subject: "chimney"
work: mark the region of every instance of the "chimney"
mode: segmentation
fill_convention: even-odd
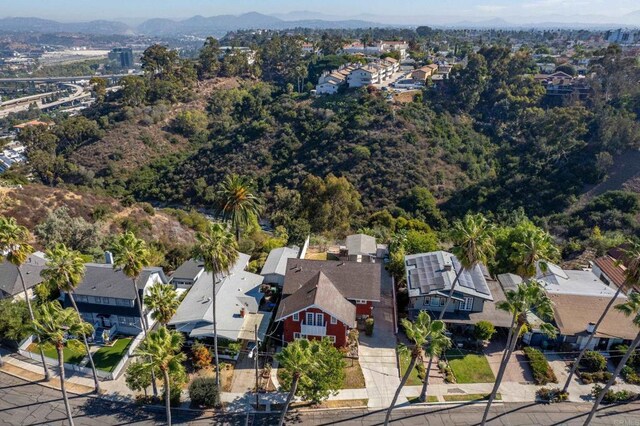
[[[242,307],[240,311],[240,315],[243,319],[245,316],[246,311],[244,307]]]
[[[114,263],[113,254],[109,251],[105,251],[105,263],[111,265],[115,264]]]
[[[452,265],[448,263],[446,264],[445,264],[443,269],[445,270],[443,271],[451,271],[452,269]]]
[[[595,329],[595,323],[591,322],[587,325],[586,331],[590,334],[594,334],[593,333]]]

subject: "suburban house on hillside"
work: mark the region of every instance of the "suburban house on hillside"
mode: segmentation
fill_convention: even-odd
[[[422,310],[429,311],[435,318],[439,315],[444,306],[457,272],[460,268],[460,263],[453,254],[443,251],[436,251],[405,256],[406,275],[409,297],[409,312],[412,317]],[[509,327],[511,318],[508,313],[496,309],[495,302],[504,299],[504,293],[499,283],[492,279],[484,266],[477,265],[471,270],[463,270],[454,291],[452,299],[443,318],[446,323],[465,325],[472,325],[482,320],[490,321],[497,327]]]
[[[418,80],[424,82],[438,71],[438,64],[430,64],[421,67],[415,70],[411,74],[412,80]]]
[[[260,273],[264,278],[264,284],[275,284],[282,288],[285,279],[287,263],[288,259],[295,259],[299,257],[300,251],[300,247],[282,247],[271,250]]]
[[[267,330],[271,317],[271,313],[260,310],[263,294],[260,288],[263,282],[262,276],[245,271],[251,257],[247,254],[239,253],[238,259],[231,269],[228,274],[216,276],[215,282],[216,302],[216,313],[218,337],[233,341],[245,342],[254,340],[254,328],[258,325],[258,338],[262,340]],[[212,300],[214,284],[214,275],[205,271],[189,290],[169,324],[177,330],[192,338],[205,338],[214,336],[213,327],[213,305]]]
[[[111,336],[116,332],[127,335],[137,335],[142,331],[141,320],[136,295],[134,291],[131,279],[120,269],[114,269],[112,263],[100,264],[90,263],[86,265],[85,275],[82,281],[74,291],[74,296],[83,319],[93,325],[96,330],[95,335],[99,339],[105,329]],[[149,287],[157,283],[168,284],[168,280],[161,267],[150,267],[144,269],[137,281],[138,292],[142,300]],[[72,305],[67,293],[62,293],[64,308]],[[149,311],[142,307],[150,326],[153,326]]]
[[[340,257],[350,261],[375,263],[377,259],[383,259],[387,254],[387,246],[383,244],[377,244],[375,237],[363,234],[348,235],[345,242],[345,246],[340,246]]]
[[[624,264],[624,254],[622,249],[618,248],[613,248],[604,255],[594,260],[592,266],[592,270],[595,275],[599,277],[601,281],[607,285],[618,287],[625,285],[625,275],[626,267]],[[625,292],[631,289],[624,289]]]
[[[194,259],[189,259],[177,268],[175,272],[171,276],[171,282],[177,289],[189,289],[202,275],[204,271],[204,263]]]
[[[0,299],[11,298],[17,300],[24,299],[24,293],[17,267],[4,259],[0,264]],[[22,273],[29,298],[33,298],[33,288],[42,282],[40,273],[45,267],[46,261],[43,252],[36,252],[27,258],[27,261],[21,267]]]
[[[615,293],[616,289],[606,285],[590,270],[564,270],[555,264],[547,263],[547,267],[543,269],[539,267],[536,278],[544,284],[546,292],[553,303],[554,315],[556,325],[559,330],[558,342],[571,344],[580,349],[584,348],[589,335],[593,330],[594,323],[604,311],[606,306]],[[600,326],[591,344],[592,348],[599,350],[609,350],[611,346],[634,338],[637,334],[637,329],[634,325],[631,318],[627,317],[615,309],[611,309]],[[617,304],[626,302],[626,296],[620,295]],[[535,335],[532,344],[536,344]],[[542,336],[538,337],[543,340]]]
[[[373,302],[380,302],[382,281],[384,272],[382,264],[335,261],[320,261],[296,259],[288,259],[287,268],[281,301],[276,316],[276,321],[283,321],[283,340],[288,343],[300,338],[322,338],[326,336],[338,347],[346,345],[348,331],[355,327],[359,318],[367,318],[372,314]]]

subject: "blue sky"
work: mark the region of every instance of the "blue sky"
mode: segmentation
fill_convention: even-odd
[[[251,11],[271,14],[305,10],[324,13],[335,16],[348,17],[364,14],[406,16],[449,16],[454,15],[463,18],[528,16],[532,17],[559,14],[568,16],[589,15],[621,16],[640,9],[640,1],[634,0],[464,0],[328,0],[321,1],[293,0],[80,0],[0,0],[0,17],[15,16],[34,16],[67,21],[93,19],[167,17],[182,18],[198,14],[206,16],[221,14],[238,14]]]

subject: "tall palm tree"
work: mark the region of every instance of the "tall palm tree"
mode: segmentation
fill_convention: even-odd
[[[27,260],[34,250],[30,245],[31,235],[26,227],[18,225],[15,218],[0,216],[0,260],[4,257],[9,262],[16,266],[23,291],[24,297],[28,307],[31,321],[34,321],[34,313],[26,286],[21,267]],[[44,372],[45,380],[48,381],[51,379],[49,369],[45,361],[45,357],[42,348],[40,349],[41,360]]]
[[[537,267],[546,268],[546,261],[553,260],[559,256],[559,251],[550,234],[544,230],[530,223],[529,226],[519,227],[521,234],[517,236],[518,241],[513,243],[512,248],[511,261],[518,266],[516,272],[525,279],[535,276]]]
[[[70,250],[63,244],[57,244],[51,249],[46,251],[46,259],[47,257],[46,269],[41,272],[41,276],[52,285],[57,287],[62,292],[66,292],[79,319],[82,320],[74,295],[74,291],[83,279],[85,272],[84,260],[78,251]],[[96,394],[100,392],[100,384],[93,358],[88,343],[86,334],[82,334],[81,337],[88,355],[93,375]]]
[[[235,231],[236,240],[240,239],[240,228],[248,225],[251,220],[258,217],[262,209],[262,203],[252,191],[252,183],[250,179],[233,174],[234,175],[227,175],[220,184],[216,195],[218,203],[218,211],[222,216],[225,221],[229,221],[232,227]]]
[[[74,424],[65,384],[64,355],[64,346],[65,342],[69,336],[87,335],[93,332],[93,327],[88,323],[83,321],[72,308],[63,309],[57,301],[47,302],[38,307],[37,315],[30,327],[31,331],[43,342],[51,343],[56,349],[58,357],[59,372],[60,378],[60,385],[68,420],[71,426]]]
[[[406,319],[402,318],[402,324],[408,337],[414,344],[411,350],[411,360],[409,365],[403,376],[390,405],[387,410],[384,424],[388,426],[392,411],[396,403],[402,388],[403,388],[415,366],[417,361],[422,355],[422,349],[432,335],[444,334],[445,328],[445,323],[439,320],[432,321],[430,315],[425,311],[420,311],[416,319],[413,323]]]
[[[421,392],[418,400],[422,402],[427,402],[427,394],[430,374],[433,364],[434,357],[442,354],[447,349],[451,347],[452,343],[450,338],[445,335],[445,328],[441,332],[433,333],[429,336],[428,344],[426,346],[425,351],[429,356],[429,360],[425,375]]]
[[[528,314],[534,313],[542,320],[548,320],[553,318],[553,306],[542,285],[537,280],[529,280],[529,281],[519,284],[516,290],[511,290],[506,293],[506,300],[497,303],[497,308],[510,313],[512,318],[508,341],[491,394],[483,415],[482,424],[484,426],[492,404],[495,399],[507,366],[515,347],[519,337],[527,325],[527,318]],[[555,336],[557,330],[549,323],[544,322],[540,325],[540,329],[546,334],[550,336]]]
[[[150,287],[148,294],[144,296],[144,303],[151,311],[151,318],[163,325],[167,324],[175,314],[180,304],[176,290],[170,285],[160,283],[156,283]]]
[[[284,424],[285,417],[291,402],[296,393],[299,381],[303,378],[304,373],[309,369],[313,361],[310,348],[312,344],[306,339],[299,339],[294,342],[289,344],[279,353],[275,355],[280,367],[288,371],[292,376],[292,380],[289,392],[280,416],[279,423],[280,426]]]
[[[584,355],[589,349],[590,345],[600,326],[606,316],[614,303],[618,298],[624,288],[630,288],[640,284],[640,244],[631,241],[629,248],[625,250],[624,257],[626,261],[627,267],[625,271],[625,280],[623,285],[619,286],[614,294],[606,306],[605,309],[597,321],[592,332],[590,333],[586,343],[571,368],[568,376],[563,388],[563,392],[567,392],[573,377]]]
[[[212,320],[214,336],[214,359],[216,371],[216,385],[218,389],[217,398],[219,398],[220,390],[218,342],[216,310],[216,286],[218,279],[222,280],[222,275],[227,274],[238,259],[237,243],[232,233],[219,223],[210,223],[206,231],[197,233],[196,238],[197,242],[194,251],[194,257],[203,260],[205,271],[213,275],[212,298]]]
[[[479,264],[485,264],[495,251],[494,239],[492,233],[492,227],[488,220],[481,214],[467,214],[461,221],[459,220],[454,223],[451,233],[451,238],[454,245],[452,251],[460,263],[460,267],[452,284],[445,303],[441,311],[438,319],[442,320],[447,309],[451,301],[456,286],[463,271],[468,271],[474,268]]]
[[[618,364],[611,377],[597,397],[591,411],[584,424],[585,426],[589,425],[598,409],[600,403],[615,381],[640,342],[640,331],[636,336],[625,354]],[[627,302],[615,306],[615,309],[623,313],[627,316],[633,316],[633,322],[636,327],[640,328],[640,293],[634,292],[628,296]]]
[[[170,399],[170,377],[184,369],[182,362],[186,359],[186,355],[180,351],[184,342],[184,338],[181,333],[167,330],[163,325],[156,331],[151,332],[137,350],[137,354],[147,360],[142,364],[151,371],[157,370],[162,372],[164,383],[165,402],[167,422],[168,426],[172,424],[171,418]]]
[[[144,240],[138,239],[133,233],[129,231],[116,238],[111,249],[114,261],[113,269],[121,269],[126,276],[130,278],[135,295],[140,317],[140,322],[146,340],[149,328],[147,320],[145,315],[137,281],[144,268],[150,265],[150,253]],[[152,385],[154,396],[158,395],[155,377],[152,370]]]

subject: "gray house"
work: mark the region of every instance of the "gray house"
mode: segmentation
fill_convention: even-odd
[[[181,265],[176,270],[171,276],[171,282],[177,289],[190,289],[196,281],[201,277],[204,271],[204,264],[202,261],[198,261],[194,259],[189,259]]]
[[[275,284],[282,288],[285,278],[287,263],[288,259],[294,259],[299,258],[300,248],[293,246],[295,247],[282,247],[271,250],[260,273],[264,278],[264,284]]]
[[[17,267],[5,260],[0,262],[0,299],[9,298],[16,300],[24,299],[24,293]],[[37,252],[32,254],[21,268],[28,296],[31,300],[33,296],[33,288],[42,282],[40,273],[45,267],[46,261],[43,253]]]
[[[453,254],[443,251],[438,251],[405,256],[406,276],[410,302],[409,307],[410,314],[414,315],[423,310],[430,312],[434,316],[438,316],[444,307],[447,298],[460,266],[460,262]],[[508,327],[510,323],[509,314],[495,309],[495,301],[504,299],[504,294],[498,283],[491,279],[485,267],[478,265],[470,270],[463,270],[455,289],[451,301],[443,318],[445,322],[461,324],[474,324],[481,320],[487,320],[500,327]]]
[[[112,335],[117,332],[127,335],[137,335],[142,331],[141,322],[136,296],[131,279],[124,274],[122,270],[114,269],[112,264],[96,264],[90,263],[85,265],[86,269],[85,275],[79,286],[75,289],[74,294],[79,310],[83,319],[93,325],[96,330],[95,336],[100,337],[105,330]],[[148,288],[156,283],[168,284],[168,280],[160,267],[152,267],[144,269],[137,281],[137,291],[142,299]],[[71,302],[67,293],[62,293],[64,307],[71,307]],[[151,327],[150,312],[143,307],[144,312]]]
[[[387,246],[383,244],[377,244],[375,237],[364,234],[353,234],[346,237],[345,246],[341,247],[340,257],[350,261],[375,263],[377,259],[383,259],[388,253]]]

